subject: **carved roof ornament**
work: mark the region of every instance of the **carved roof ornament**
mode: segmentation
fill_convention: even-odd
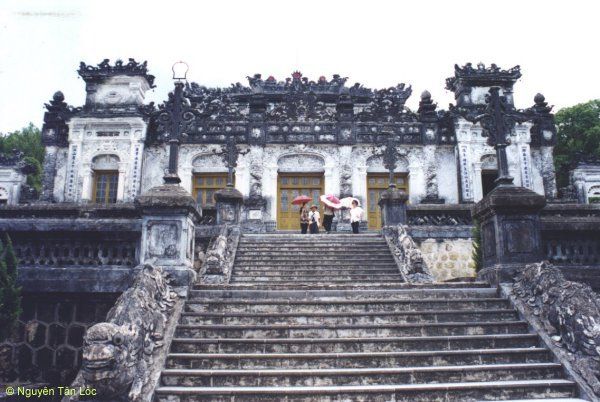
[[[520,66],[517,65],[507,70],[503,70],[493,63],[487,68],[483,63],[479,63],[475,68],[471,63],[466,63],[462,68],[455,64],[455,68],[454,77],[447,78],[446,83],[446,89],[456,92],[460,89],[461,82],[470,86],[480,86],[484,87],[491,86],[496,86],[511,87],[521,76]]]
[[[437,104],[432,101],[432,97],[429,91],[426,90],[422,92],[418,110],[416,111],[421,119],[437,119],[437,111],[436,113]]]
[[[534,96],[534,105],[531,107],[525,110],[525,112],[528,117],[533,123],[531,130],[532,138],[532,145],[554,145],[556,142],[556,135],[557,131],[554,119],[554,114],[551,112],[554,106],[548,106],[548,105],[543,94],[539,93]]]
[[[52,100],[44,105],[47,110],[44,115],[44,123],[42,129],[42,141],[44,145],[53,145],[66,146],[68,142],[68,129],[67,122],[72,116],[81,110],[81,108],[75,108],[66,104],[64,95],[60,90],[54,93]]]
[[[139,63],[132,58],[129,58],[127,63],[125,63],[121,60],[116,60],[114,65],[110,65],[110,59],[105,59],[96,66],[88,65],[84,62],[80,62],[80,66],[78,72],[81,77],[87,82],[99,82],[111,77],[120,75],[135,76],[141,76],[145,77],[150,87],[154,88],[154,82],[155,76],[148,74],[147,61]]]

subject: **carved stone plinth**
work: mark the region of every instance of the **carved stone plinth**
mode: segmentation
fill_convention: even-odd
[[[201,219],[201,214],[195,201],[191,195],[179,185],[173,184],[166,184],[151,189],[136,199],[136,206],[142,210],[142,235],[140,255],[140,263],[151,262],[155,265],[162,267],[171,276],[174,286],[187,286],[195,280],[196,274],[193,268],[193,256],[195,236],[195,224]]]
[[[511,282],[516,271],[523,268],[528,263],[539,262],[542,258],[540,223],[539,212],[546,204],[545,197],[526,188],[513,186],[498,186],[472,208],[472,214],[481,226],[483,261],[483,270],[478,274],[480,278],[494,284],[502,282]]]
[[[381,209],[382,221],[382,226],[395,226],[401,224],[406,224],[407,220],[406,207],[406,203],[408,199],[408,195],[405,191],[398,189],[394,186],[390,186],[388,189],[382,192],[381,197],[378,203]]]
[[[262,233],[266,232],[266,227],[265,222],[267,201],[261,196],[252,196],[244,200],[244,219],[243,226],[245,232]]]
[[[243,195],[238,190],[231,186],[228,186],[216,192],[214,196],[216,202],[217,214],[217,224],[240,224],[241,208],[243,201]]]

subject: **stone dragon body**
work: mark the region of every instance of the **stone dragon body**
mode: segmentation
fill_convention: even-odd
[[[148,379],[147,371],[152,364],[154,350],[163,346],[163,340],[168,313],[172,310],[177,295],[172,291],[161,268],[146,263],[141,269],[132,287],[121,295],[107,315],[106,322],[99,323],[89,328],[84,338],[83,360],[81,369],[73,383],[73,388],[86,387],[95,389],[97,394],[93,400],[98,401],[140,401],[142,389]],[[78,395],[63,398],[63,402],[81,400]]]

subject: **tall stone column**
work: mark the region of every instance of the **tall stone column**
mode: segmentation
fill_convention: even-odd
[[[528,263],[539,262],[543,257],[541,241],[540,218],[540,212],[546,203],[544,196],[538,194],[533,191],[523,187],[509,186],[498,186],[472,208],[472,214],[481,226],[483,268],[478,275],[481,279],[486,280],[493,284],[512,281],[514,275],[517,270],[524,267]]]
[[[356,194],[357,187],[352,182],[352,146],[340,146],[339,167],[339,177],[338,175],[339,183],[339,197],[342,198],[354,196],[355,197],[360,197],[363,201],[367,199],[361,195],[363,194]],[[350,211],[347,209],[342,209],[337,213],[336,220],[337,218],[336,229],[337,232],[351,232]]]
[[[555,170],[553,160],[553,146],[541,146],[540,148],[542,167],[541,172],[543,181],[545,197],[549,199],[553,199],[557,197],[557,192]]]
[[[81,192],[81,201],[91,201],[92,195],[92,187],[93,175],[91,167],[91,163],[82,163],[81,168],[82,181]],[[118,178],[121,180],[121,177]]]
[[[40,201],[50,202],[54,200],[54,185],[56,173],[56,169],[58,148],[57,146],[46,146],[45,151],[44,162],[42,168],[42,193],[40,197]]]
[[[267,203],[263,196],[264,166],[263,162],[264,150],[262,146],[254,145],[250,147],[250,150],[246,157],[249,164],[248,173],[249,189],[248,191],[249,195],[244,201],[244,227],[246,231],[257,232],[266,232],[266,227],[265,222],[267,215],[266,207]]]
[[[173,286],[188,286],[195,281],[196,273],[193,269],[193,261],[195,237],[195,223],[200,220],[201,214],[193,197],[179,185],[173,184],[165,184],[151,189],[137,198],[135,202],[142,215],[142,236],[140,250],[140,263],[151,262],[155,265],[160,266],[171,275]]]
[[[444,204],[444,199],[439,198],[437,174],[437,166],[435,153],[437,146],[435,145],[425,145],[423,148],[423,155],[425,170],[425,198],[421,199],[421,203],[436,204]]]
[[[477,202],[483,198],[483,190],[482,175],[481,177],[482,171],[482,162],[475,162],[472,164],[473,170],[473,175],[472,190],[474,201]]]

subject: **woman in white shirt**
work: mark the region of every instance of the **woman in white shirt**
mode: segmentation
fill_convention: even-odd
[[[318,208],[316,205],[312,205],[310,209],[312,210],[309,213],[309,230],[311,234],[315,234],[320,232],[318,228],[320,225],[320,213],[318,212]]]
[[[358,203],[356,200],[352,200],[352,207],[350,211],[350,218],[352,229],[354,234],[358,234],[359,232],[359,227],[360,223],[363,219],[364,210],[360,207],[359,208]]]

